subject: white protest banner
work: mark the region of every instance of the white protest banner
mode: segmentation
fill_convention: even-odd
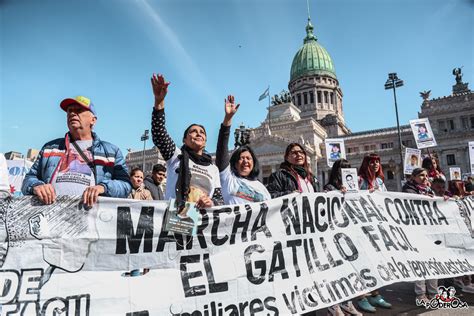
[[[433,131],[432,130],[428,118],[422,118],[420,119],[413,120],[409,120],[411,127],[418,149],[433,147],[437,146]]]
[[[9,183],[12,190],[12,194],[15,196],[21,196],[21,188],[23,180],[25,176],[28,172],[33,164],[33,163],[25,159],[16,159],[12,160],[7,160],[7,164],[9,177]]]
[[[449,168],[450,176],[450,180],[461,180],[461,168],[459,167],[451,167]]]
[[[407,148],[405,148],[404,170],[404,174],[412,175],[411,174],[415,168],[421,168],[422,163],[421,156],[421,150],[417,149]]]
[[[79,204],[80,198],[58,197],[54,205],[42,205],[36,198],[26,197],[3,201],[0,234],[3,241],[0,256],[0,302],[4,315],[9,311],[21,311],[26,315],[147,315],[162,315],[179,314],[184,316],[253,315],[295,315],[329,306],[396,282],[452,277],[474,273],[474,246],[471,222],[474,211],[474,196],[455,201],[401,193],[359,191],[359,199],[345,200],[342,194],[333,191],[328,193],[294,194],[259,203],[214,207],[200,214],[197,236],[183,236],[162,230],[167,202],[101,198],[97,206],[87,210]],[[144,269],[142,273],[128,273],[134,269]]]
[[[471,174],[474,175],[474,141],[472,141],[468,143],[469,150],[469,154],[471,170]]]
[[[343,139],[326,139],[325,141],[326,155],[327,159],[327,163],[329,167],[332,167],[335,161],[339,159],[346,158],[345,150],[344,141]]]

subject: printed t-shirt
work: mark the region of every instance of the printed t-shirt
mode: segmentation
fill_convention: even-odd
[[[187,202],[197,202],[202,195],[212,197],[215,189],[220,187],[219,173],[218,169],[215,165],[211,164],[207,166],[199,165],[195,163],[189,158],[189,169],[191,174],[190,185],[190,191]],[[181,153],[180,149],[176,147],[173,155],[167,162],[167,182],[165,199],[171,199],[176,198],[176,184],[178,177],[177,169],[179,169],[180,161],[178,157]]]
[[[95,185],[95,181],[94,174],[91,169],[71,143],[69,149],[65,154],[65,155],[61,160],[51,182],[57,195],[82,195],[84,191],[87,187]],[[76,141],[76,143],[90,161],[93,161],[92,153],[90,150],[93,140],[85,140],[81,141]]]
[[[269,192],[261,182],[257,180],[250,180],[236,176],[231,170],[229,165],[220,173],[220,177],[222,188],[222,193],[225,204],[242,204],[252,202],[259,202],[271,199]]]

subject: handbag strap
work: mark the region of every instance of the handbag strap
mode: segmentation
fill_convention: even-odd
[[[76,150],[83,159],[87,164],[93,173],[94,175],[94,180],[96,184],[97,182],[96,170],[95,165],[87,156],[77,144],[74,140],[72,143],[72,144]]]

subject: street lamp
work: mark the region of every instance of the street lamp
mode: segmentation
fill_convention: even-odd
[[[402,87],[404,83],[403,84],[403,80],[399,79],[396,73],[388,73],[388,78],[385,84],[385,90],[393,89],[394,101],[396,114],[399,145],[400,162],[402,167],[403,165],[402,143],[401,136],[399,120],[397,103],[396,94],[396,88]]]
[[[143,135],[141,137],[141,141],[145,142],[144,143],[142,159],[142,169],[145,174],[145,152],[146,142],[149,138],[149,130],[145,130]]]
[[[250,130],[246,128],[245,127],[242,122],[239,128],[236,129],[234,133],[235,141],[234,147],[236,148],[242,146],[250,144]]]

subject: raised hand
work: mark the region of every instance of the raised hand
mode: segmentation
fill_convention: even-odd
[[[159,74],[158,75],[154,74],[152,75],[151,82],[155,99],[155,103],[154,105],[155,109],[159,110],[164,108],[164,100],[167,93],[167,90],[170,83],[165,81],[163,75]]]
[[[237,111],[240,106],[240,104],[235,105],[235,99],[233,95],[228,95],[226,99],[224,100],[225,106],[225,115],[223,123],[226,126],[230,126],[232,118]]]

